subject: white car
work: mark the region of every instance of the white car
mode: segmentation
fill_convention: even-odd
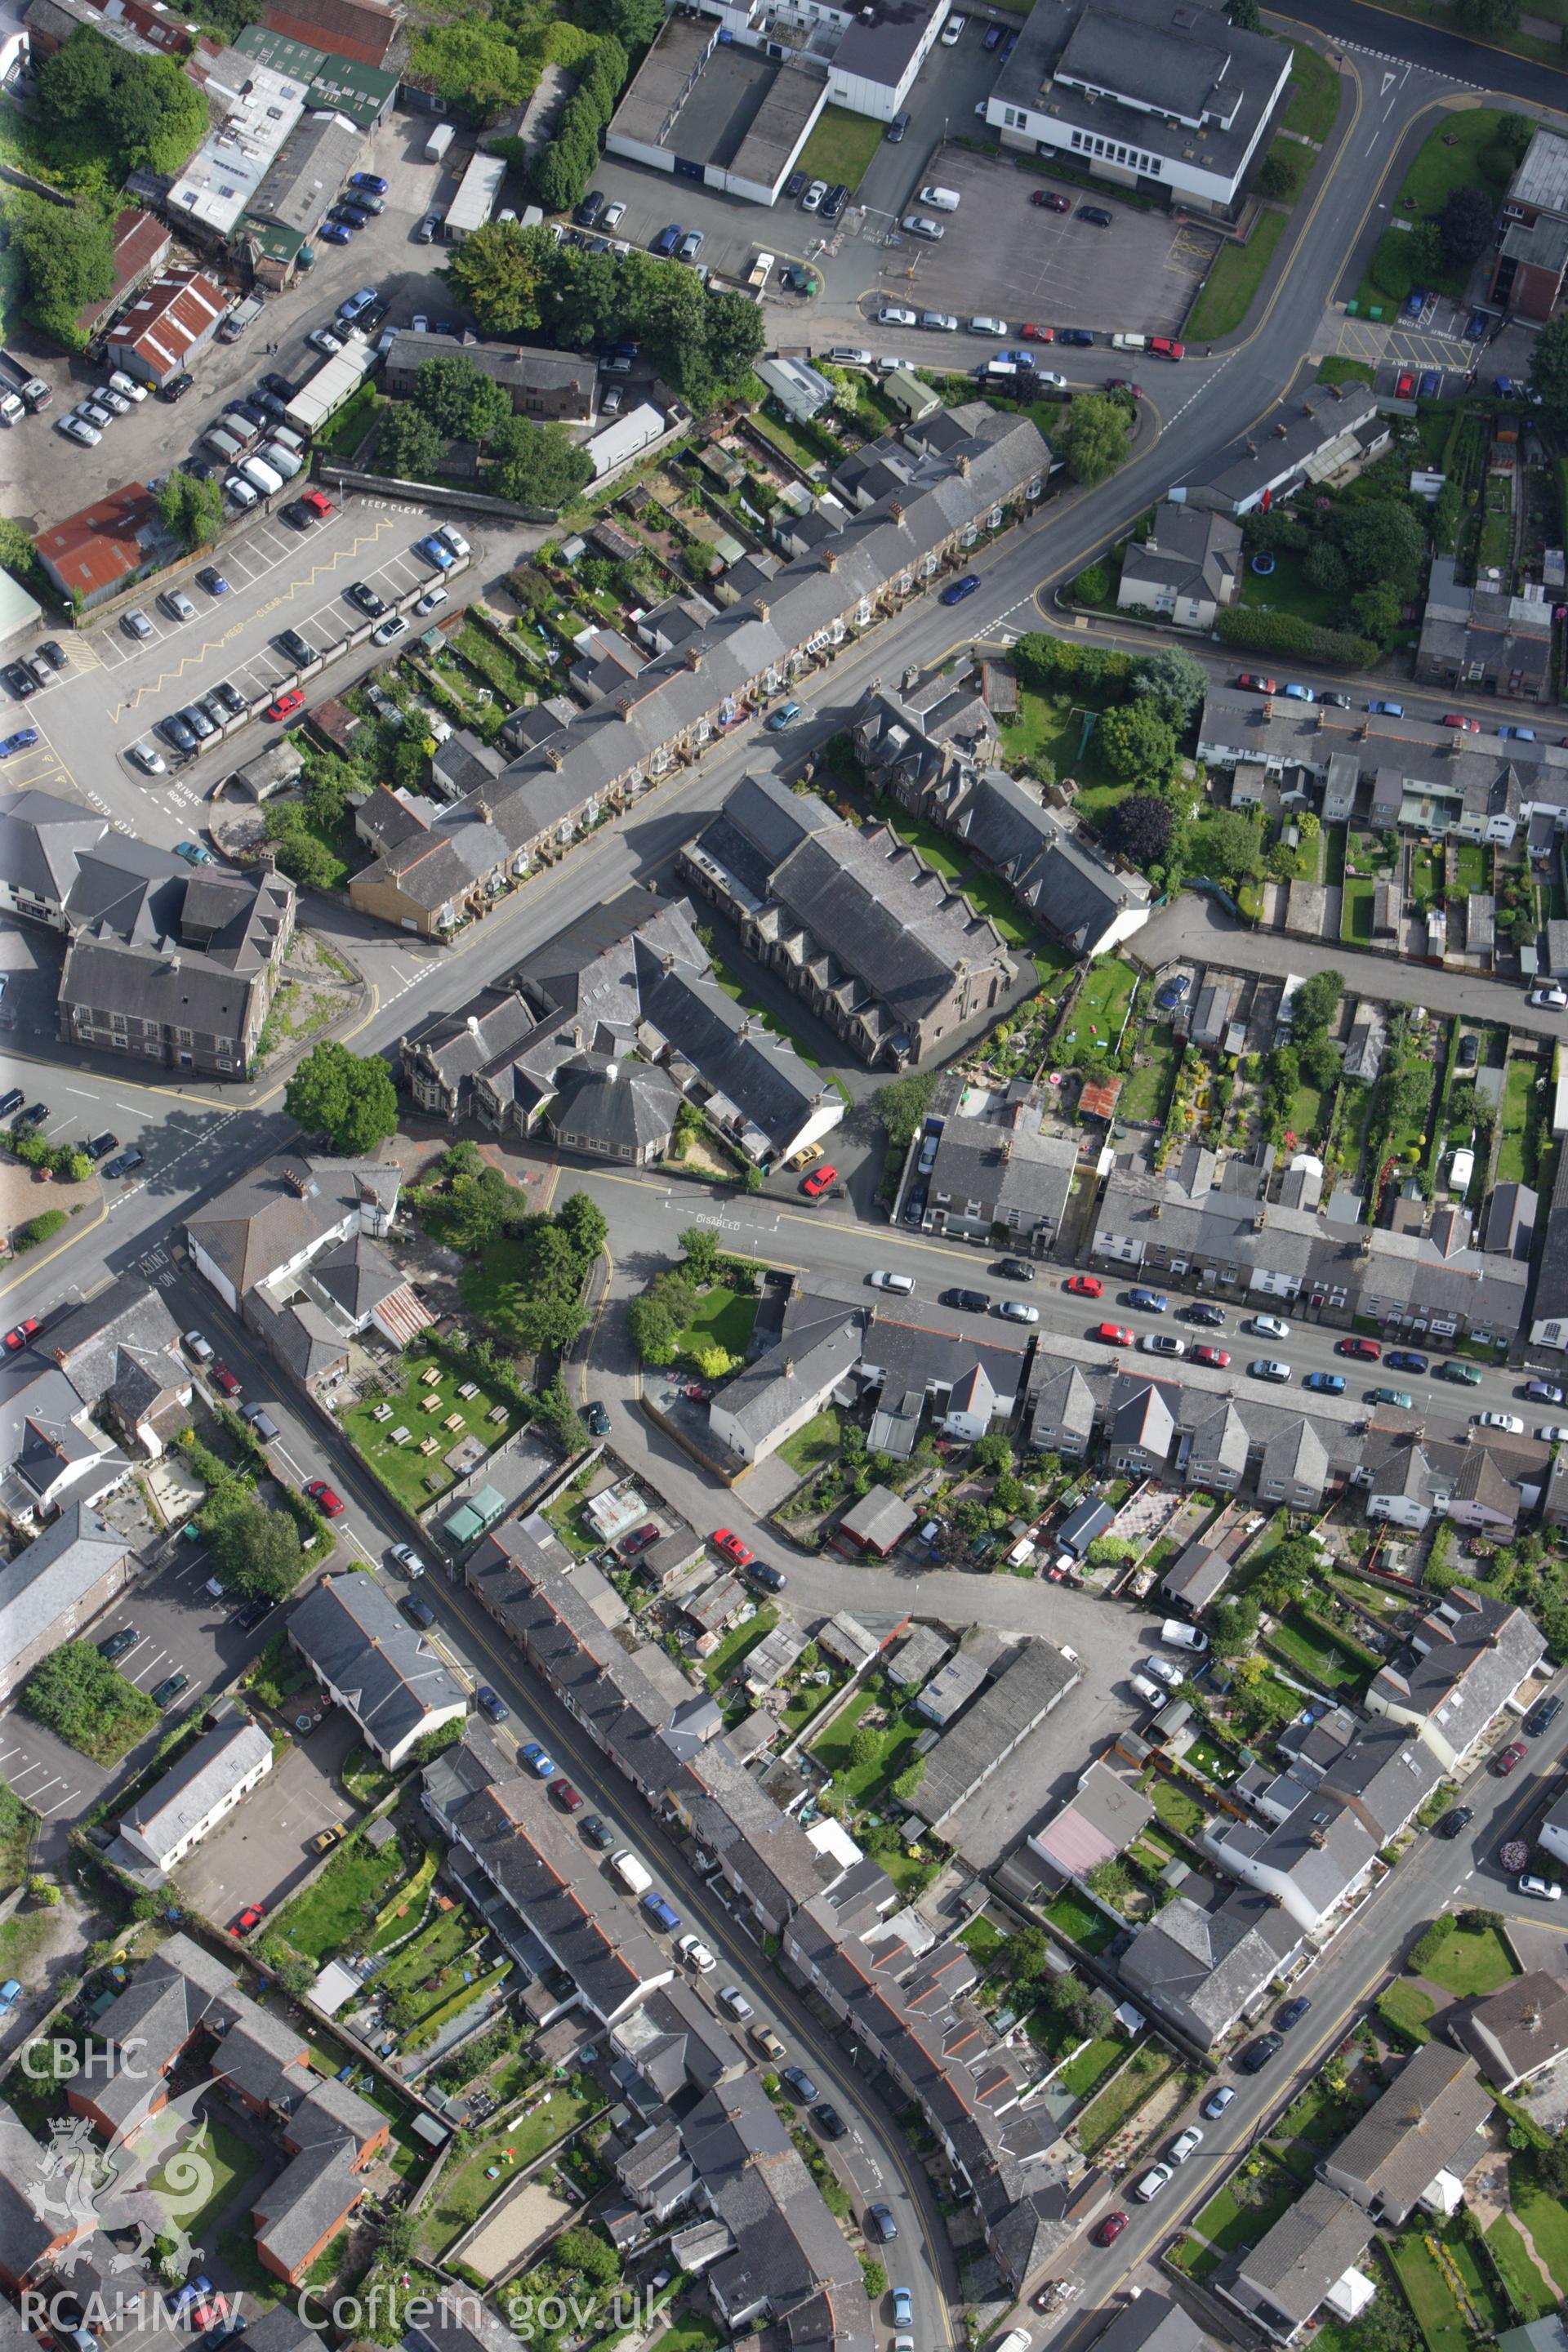
[[[906,233],[933,242],[942,240],[945,235],[944,227],[930,216],[918,215],[903,216],[900,225]]]
[[[1159,2162],[1152,2166],[1134,2185],[1132,2195],[1141,2202],[1152,2201],[1173,2178],[1173,2166],[1165,2162]]]
[[[1198,2126],[1188,2126],[1179,2134],[1168,2151],[1168,2161],[1173,2165],[1184,2165],[1204,2142],[1205,2135]]]
[[[944,46],[956,46],[965,28],[967,20],[962,14],[950,16],[942,32],[941,40]]]
[[[1555,1902],[1562,1900],[1563,1890],[1561,1885],[1532,1874],[1521,1875],[1518,1881],[1518,1891],[1522,1895],[1547,1901]]]
[[[424,1564],[420,1556],[407,1542],[401,1542],[391,1546],[390,1556],[411,1579],[416,1579],[425,1573]]]
[[[879,323],[914,328],[919,323],[917,312],[911,309],[891,305],[881,307],[878,315]]]
[[[600,218],[598,225],[599,229],[606,232],[616,226],[625,216],[626,205],[623,200],[616,200],[609,205]]]
[[[717,1966],[715,1957],[708,1947],[694,1934],[689,1933],[679,1938],[676,1948],[681,1958],[697,1972],[706,1975],[713,1971]]]
[[[875,1269],[868,1277],[870,1286],[904,1295],[910,1295],[915,1287],[913,1277],[906,1274],[894,1273],[885,1269]]]
[[[987,314],[979,314],[971,318],[968,323],[968,331],[975,335],[1006,340],[1011,331],[1008,323],[1003,319]]]
[[[131,746],[127,756],[147,774],[162,774],[166,772],[166,761],[154,746],[143,740]]]
[[[1036,372],[1036,381],[1037,384],[1063,390],[1068,389],[1068,379],[1060,373],[1046,370]]]
[[[410,321],[410,331],[416,333],[424,334],[429,332],[429,320],[427,314],[416,314]]]
[[[448,601],[448,591],[442,585],[437,583],[416,603],[415,609],[419,615],[426,615]]]
[[[437,535],[449,547],[454,554],[459,558],[466,557],[471,552],[470,544],[463,534],[455,526],[446,525],[441,528]]]
[[[1139,1342],[1140,1348],[1146,1352],[1168,1358],[1183,1358],[1186,1352],[1186,1343],[1178,1336],[1166,1333],[1150,1333],[1142,1336]]]
[[[212,1360],[215,1352],[211,1344],[200,1331],[194,1329],[184,1333],[182,1343],[188,1354],[197,1362],[204,1365]]]
[[[1182,1669],[1167,1659],[1155,1655],[1141,1657],[1140,1664],[1143,1672],[1169,1689],[1178,1688],[1184,1678]]]
[[[192,600],[180,590],[168,590],[160,593],[157,600],[166,613],[173,618],[183,623],[196,618],[196,609]]]
[[[378,646],[383,646],[395,640],[407,631],[408,622],[404,615],[392,615],[383,622],[372,632],[371,642]]]
[[[101,432],[75,413],[61,416],[56,428],[85,446],[96,446],[101,440]]]
[[[1005,1300],[1000,1303],[996,1311],[1003,1319],[1020,1324],[1037,1324],[1040,1319],[1039,1309],[1033,1305],[1016,1300]]]
[[[109,389],[118,393],[134,404],[139,404],[150,395],[147,385],[132,378],[123,372],[116,371],[109,378]]]
[[[753,2007],[739,1987],[728,1986],[720,1990],[716,1999],[733,2019],[742,2022],[749,2021],[754,2014]]]
[[[1546,985],[1532,990],[1528,996],[1528,1003],[1536,1008],[1560,1010],[1568,1009],[1568,992],[1554,985]]]
[[[801,210],[810,213],[817,212],[827,192],[827,184],[820,180],[813,180],[801,200]]]
[[[329,357],[335,355],[343,349],[342,340],[329,328],[320,327],[310,331],[305,337],[307,343],[323,355]]]
[[[1483,1428],[1494,1429],[1514,1435],[1525,1434],[1525,1424],[1520,1417],[1506,1412],[1492,1411],[1481,1413],[1478,1418],[1478,1425]]]
[[[1195,1653],[1205,1653],[1209,1646],[1209,1636],[1200,1629],[1183,1620],[1166,1620],[1162,1624],[1161,1638],[1167,1647],[1173,1647]]]
[[[1269,1315],[1256,1315],[1243,1327],[1257,1336],[1281,1340],[1287,1339],[1290,1335],[1290,1326],[1283,1320]]]
[[[1537,1429],[1537,1436],[1539,1441],[1550,1444],[1558,1443],[1568,1443],[1568,1424],[1545,1424]]]

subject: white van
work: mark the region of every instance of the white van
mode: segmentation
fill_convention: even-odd
[[[1111,338],[1112,349],[1135,352],[1145,351],[1149,345],[1147,337],[1140,333],[1114,333]]]
[[[869,1285],[879,1289],[907,1296],[915,1290],[915,1279],[908,1274],[878,1269],[868,1276]]]
[[[258,489],[268,495],[276,494],[283,486],[283,478],[272,466],[260,457],[253,456],[244,459],[237,471]]]
[[[303,470],[305,461],[303,457],[275,440],[266,445],[260,453],[263,462],[286,479],[292,479]]]
[[[921,189],[919,201],[922,204],[943,213],[953,213],[959,208],[961,198],[959,192],[943,186],[933,184]]]
[[[650,1891],[653,1883],[649,1873],[630,1850],[624,1850],[611,1856],[610,1867],[625,1888],[634,1895],[640,1896]]]
[[[1134,1674],[1130,1677],[1132,1690],[1143,1703],[1158,1707],[1163,1706],[1167,1700],[1169,1694],[1142,1674]]]

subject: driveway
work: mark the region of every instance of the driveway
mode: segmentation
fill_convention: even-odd
[[[352,1821],[357,1809],[338,1778],[343,1761],[363,1741],[357,1727],[344,1710],[332,1708],[304,1742],[291,1742],[267,1779],[178,1868],[175,1884],[196,1910],[226,1926],[247,1905],[260,1903],[273,1912],[316,1866],[319,1858],[307,1852],[307,1841],[326,1827]]]

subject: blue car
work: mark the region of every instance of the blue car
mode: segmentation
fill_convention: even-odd
[[[1465,330],[1465,339],[1473,341],[1484,340],[1489,331],[1491,321],[1484,311],[1478,310],[1471,314]]]
[[[1514,726],[1506,726],[1499,730],[1500,737],[1532,742],[1536,740],[1534,730]]]
[[[665,1933],[674,1933],[681,1925],[679,1916],[663,1896],[656,1892],[651,1892],[642,1897],[640,1906],[650,1921]]]
[[[11,734],[0,740],[0,759],[8,758],[35,746],[38,740],[37,730],[26,728]]]
[[[1493,388],[1496,393],[1505,397],[1512,397],[1518,389],[1511,377],[1500,375],[1493,379]]]
[[[769,730],[782,733],[795,725],[803,716],[802,707],[792,701],[769,716],[765,723]]]
[[[204,866],[215,863],[212,853],[201,845],[192,842],[182,842],[175,845],[174,854],[191,864]]]
[[[1418,388],[1421,398],[1435,398],[1438,396],[1441,387],[1441,378],[1436,371],[1426,371],[1422,374]]]
[[[318,233],[322,240],[336,245],[346,245],[351,242],[353,232],[339,221],[328,220],[322,224]]]
[[[1387,1369],[1424,1375],[1428,1370],[1428,1359],[1424,1355],[1411,1350],[1396,1349],[1389,1352],[1384,1360]]]
[[[457,560],[452,551],[432,534],[416,542],[415,551],[443,571],[451,567]]]
[[[366,288],[357,291],[340,305],[336,315],[346,323],[352,323],[374,306],[379,299],[377,289]]]
[[[1405,303],[1405,314],[1412,318],[1418,318],[1425,307],[1426,297],[1423,290],[1416,289],[1412,291]]]
[[[892,2291],[893,2315],[894,2324],[897,2328],[906,2329],[913,2326],[913,2305],[910,2291],[904,2287],[894,2287]]]
[[[1058,329],[1057,343],[1079,347],[1092,347],[1095,339],[1092,331],[1074,329]]]
[[[229,584],[224,575],[214,567],[202,568],[196,574],[198,584],[210,595],[216,598],[221,597],[229,593]]]
[[[1384,715],[1403,718],[1405,714],[1403,705],[1397,701],[1386,700],[1373,700],[1368,704],[1368,711],[1374,715]]]
[[[1303,685],[1288,683],[1283,688],[1284,698],[1310,703],[1314,702],[1316,698],[1314,690]]]
[[[666,226],[654,240],[650,249],[655,256],[667,258],[673,255],[685,235],[683,227],[678,224],[672,224]]]
[[[995,358],[1000,362],[1009,363],[1021,369],[1034,371],[1037,367],[1037,360],[1033,353],[1024,348],[999,350]]]
[[[1127,1303],[1131,1307],[1155,1314],[1164,1314],[1168,1308],[1168,1299],[1165,1294],[1145,1288],[1134,1288],[1128,1293]]]
[[[1315,1371],[1308,1375],[1304,1384],[1307,1389],[1315,1392],[1337,1396],[1343,1395],[1346,1388],[1345,1379],[1339,1374],[1328,1371]]]
[[[1155,1003],[1160,1009],[1172,1010],[1180,1004],[1188,992],[1191,982],[1191,975],[1178,974],[1163,984],[1156,993]]]
[[[358,171],[350,175],[349,185],[365,190],[375,194],[384,196],[389,192],[387,180],[367,172]]]
[[[1526,1383],[1523,1391],[1525,1398],[1532,1402],[1560,1406],[1564,1401],[1564,1391],[1559,1384],[1536,1378]]]
[[[495,1690],[489,1685],[480,1685],[475,1691],[476,1702],[484,1713],[494,1722],[500,1723],[510,1719],[510,1709]]]
[[[531,1740],[518,1749],[520,1759],[536,1777],[545,1780],[552,1776],[558,1768],[538,1740]]]
[[[939,600],[942,604],[951,606],[959,604],[977,590],[981,583],[979,575],[971,573],[963,576],[949,584],[942,593]]]

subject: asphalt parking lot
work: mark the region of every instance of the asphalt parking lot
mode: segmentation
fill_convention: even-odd
[[[316,1865],[319,1858],[308,1852],[308,1841],[325,1828],[352,1821],[357,1810],[337,1778],[349,1754],[363,1743],[357,1726],[344,1710],[333,1707],[308,1737],[290,1745],[266,1780],[179,1867],[176,1883],[196,1911],[229,1925],[245,1906],[258,1903],[273,1912]]]
[[[1024,322],[1147,333],[1174,332],[1189,309],[1194,287],[1212,261],[1215,240],[1196,226],[1119,204],[1111,191],[1086,193],[1019,168],[1010,157],[988,157],[951,144],[941,148],[910,190],[906,208],[920,211],[918,187],[934,183],[960,194],[960,209],[939,217],[945,235],[938,244],[906,236],[899,257],[906,268],[862,298],[868,316],[884,300],[906,301],[960,314],[990,313],[1003,317],[1015,332]],[[1073,209],[1066,215],[1030,204],[1032,192],[1054,188],[1067,195]],[[1113,226],[1103,229],[1079,217],[1085,202],[1110,211]]]

